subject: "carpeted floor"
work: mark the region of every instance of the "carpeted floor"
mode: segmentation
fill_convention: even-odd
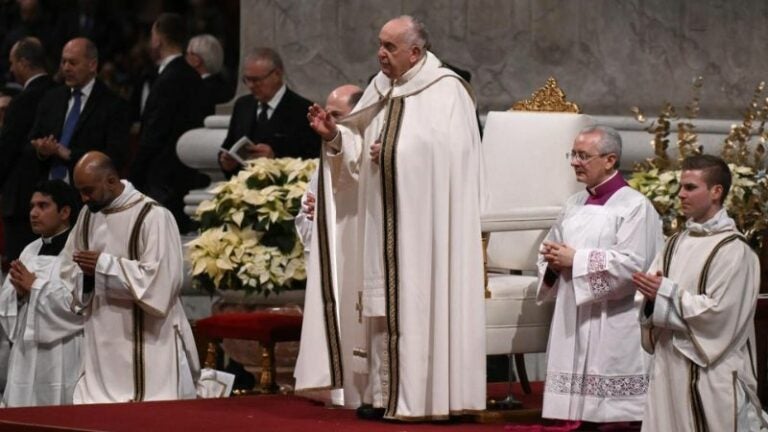
[[[204,431],[270,431],[293,432],[336,431],[340,432],[431,431],[442,430],[465,431],[503,431],[503,424],[478,424],[465,419],[444,423],[408,423],[359,421],[352,410],[328,409],[318,404],[297,396],[273,395],[238,397],[225,399],[79,406],[1,409],[0,414],[0,431],[28,432],[57,431],[98,431],[121,432],[137,431],[148,432],[156,431],[171,432]],[[533,395],[523,395],[518,386],[513,386],[513,394],[525,403],[526,408],[539,408],[541,403],[541,383],[534,383]],[[489,385],[489,395],[499,397],[505,394],[506,384]]]

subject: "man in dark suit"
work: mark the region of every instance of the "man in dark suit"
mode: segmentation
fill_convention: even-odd
[[[151,32],[151,49],[153,57],[159,66],[158,75],[151,88],[142,115],[141,135],[139,149],[131,170],[131,180],[134,186],[169,209],[174,216],[181,232],[185,233],[192,228],[190,218],[183,213],[183,199],[190,189],[207,185],[207,177],[181,163],[176,151],[177,142],[182,134],[191,129],[202,126],[205,113],[205,98],[201,97],[202,91],[202,81],[198,73],[186,63],[182,55],[186,42],[185,22],[179,15],[167,13],[160,15],[153,25]]]
[[[12,48],[9,56],[11,72],[18,83],[24,86],[23,90],[13,98],[7,109],[3,126],[0,132],[0,184],[5,241],[5,251],[4,256],[9,262],[16,259],[24,247],[36,237],[32,232],[29,222],[29,204],[34,186],[46,176],[41,163],[36,156],[35,151],[29,140],[29,133],[33,123],[38,105],[45,92],[53,86],[53,82],[44,69],[46,54],[39,40],[30,36],[19,40]]]
[[[109,155],[119,166],[125,162],[128,149],[129,118],[127,104],[96,77],[98,65],[98,50],[90,40],[85,38],[74,38],[63,47],[60,69],[65,85],[52,89],[46,93],[38,108],[30,137],[39,157],[44,163],[49,179],[72,179],[72,170],[75,164],[82,155],[93,150],[99,150]]]
[[[203,34],[191,38],[187,46],[185,58],[188,64],[194,68],[202,78],[207,101],[206,106],[206,115],[211,115],[215,113],[215,105],[227,102],[233,98],[235,88],[225,78],[222,71],[223,65],[223,50],[220,42],[214,36],[207,34]]]
[[[229,126],[227,135],[222,147],[229,148],[245,135],[254,143],[247,148],[249,158],[266,157],[285,157],[314,158],[319,156],[320,146],[320,138],[308,125],[307,116],[308,108],[312,103],[286,87],[284,83],[284,68],[280,56],[271,48],[257,48],[245,57],[242,80],[252,93],[238,98],[235,104]],[[219,162],[225,175],[230,176],[240,169],[238,162],[225,152],[220,152]]]

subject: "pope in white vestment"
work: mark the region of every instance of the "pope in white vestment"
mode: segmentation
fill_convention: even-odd
[[[614,166],[602,159],[609,154],[620,158],[620,139],[616,133],[619,155],[596,144],[607,128],[591,128],[576,139],[571,157],[578,179],[590,188],[569,198],[559,219],[548,234],[545,245],[555,243],[568,246],[574,253],[571,267],[565,268],[558,275],[552,274],[543,252],[539,259],[540,279],[538,290],[538,301],[555,300],[556,304],[550,331],[542,417],[546,418],[603,423],[641,421],[644,400],[648,384],[647,366],[640,342],[640,332],[636,325],[637,309],[631,276],[635,272],[647,269],[663,243],[661,220],[651,202],[641,194],[628,186]],[[591,171],[600,173],[595,178],[602,179],[601,183],[592,186],[583,176]],[[585,143],[592,145],[577,150],[577,146]]]
[[[99,403],[183,399],[196,397],[195,383],[199,374],[199,362],[193,337],[179,297],[183,278],[182,248],[177,226],[170,212],[138,191],[126,180],[117,185],[117,176],[100,178],[99,163],[104,155],[89,153],[81,159],[75,169],[75,185],[93,209],[83,208],[62,255],[62,279],[74,293],[73,308],[86,317],[82,373],[75,390],[74,403]],[[82,269],[87,250],[97,257],[93,277],[88,277]],[[99,187],[109,188],[117,195],[112,199],[99,202],[95,191]]]
[[[365,344],[356,350],[353,364],[345,363],[340,352],[338,315],[331,266],[336,264],[321,244],[317,264],[310,253],[310,273],[314,264],[326,275],[321,292],[325,306],[317,338],[325,347],[325,356],[315,356],[313,368],[296,368],[297,388],[341,387],[346,369],[368,369],[368,386],[362,401],[382,410],[384,418],[406,420],[446,419],[451,415],[485,409],[485,326],[480,219],[480,143],[473,100],[468,85],[422,47],[399,46],[402,27],[414,22],[409,16],[387,22],[380,35],[382,71],[372,80],[354,111],[336,127],[316,105],[310,112],[310,121],[325,140],[312,244],[328,235],[327,223],[322,224],[323,200],[332,200],[332,191],[356,188],[357,235],[351,250],[337,249],[334,254],[356,257],[343,263],[354,267],[351,284],[360,291],[359,318],[364,328]],[[408,68],[393,74],[395,60],[382,54],[382,50],[414,53]],[[337,207],[349,204],[337,198]]]
[[[27,299],[21,300],[8,277],[0,290],[0,324],[13,343],[10,356],[7,382],[3,396],[3,406],[10,407],[71,404],[76,381],[79,376],[83,318],[70,310],[71,294],[59,280],[60,260],[59,254],[69,233],[68,229],[51,238],[40,238],[26,246],[18,259],[36,277]],[[54,246],[56,250],[40,252],[44,245]]]

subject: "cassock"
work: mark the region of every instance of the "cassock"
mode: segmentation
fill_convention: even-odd
[[[645,395],[648,387],[647,363],[640,342],[634,286],[631,279],[632,273],[646,270],[663,244],[662,224],[656,211],[648,199],[628,186],[618,172],[591,191],[582,191],[569,198],[559,219],[548,234],[547,240],[565,244],[576,250],[572,268],[563,270],[553,283],[547,276],[547,262],[539,256],[540,281],[537,294],[539,302],[555,298],[556,304],[550,331],[542,417],[547,418],[596,422],[641,421]]]
[[[654,356],[642,431],[755,431],[768,429],[768,425],[756,394],[754,315],[760,284],[759,259],[736,229],[735,223],[722,209],[712,218],[701,225],[689,220],[684,231],[671,237],[663,253],[658,256],[649,273],[661,271],[664,277],[654,302],[645,302],[640,316],[643,333],[643,347]]]
[[[7,381],[3,397],[3,406],[12,407],[71,404],[75,385],[80,372],[80,351],[82,340],[83,318],[70,310],[71,294],[59,280],[60,260],[59,254],[64,246],[69,230],[50,238],[38,239],[26,246],[19,259],[36,278],[27,299],[19,300],[16,291],[8,277],[0,290],[0,324],[12,342]]]
[[[62,253],[62,279],[74,294],[72,308],[85,316],[82,376],[75,387],[74,403],[96,403],[165,400],[194,398],[196,394],[194,383],[199,375],[199,364],[195,343],[179,297],[183,279],[182,248],[176,224],[170,212],[139,192],[128,181],[123,181],[125,191],[101,211],[92,214],[87,208],[83,209]],[[76,250],[92,250],[101,252],[94,277],[86,277],[71,257]]]
[[[302,340],[312,336],[316,342],[313,362],[297,360],[297,389],[317,387],[347,388],[348,376],[366,368],[369,374],[362,400],[385,409],[384,418],[406,420],[437,420],[485,409],[485,345],[484,330],[485,324],[480,216],[480,142],[471,88],[429,52],[414,67],[394,82],[381,73],[373,79],[353,112],[340,123],[338,136],[324,145],[318,187],[315,223],[312,237]],[[346,355],[344,316],[354,316],[363,343]],[[348,215],[355,234],[340,242],[333,229],[347,231],[348,225],[333,227],[340,214]],[[358,317],[338,295],[358,294]],[[377,141],[382,143],[379,165],[372,163],[369,154],[371,145]],[[334,274],[344,281],[341,287],[333,283]],[[329,249],[327,240],[336,238],[335,249]],[[317,270],[316,286],[308,279]],[[334,205],[335,215],[324,214]]]

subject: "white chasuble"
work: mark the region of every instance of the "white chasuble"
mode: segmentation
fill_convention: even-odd
[[[661,271],[664,277],[654,303],[644,303],[640,318],[643,329],[643,347],[654,356],[643,422],[643,431],[674,431],[678,432],[719,431],[755,431],[768,429],[756,392],[754,329],[754,315],[760,283],[759,259],[736,230],[734,223],[723,209],[705,224],[688,223],[686,230],[671,237],[649,272]]]
[[[313,295],[308,279],[307,306],[323,292],[343,295],[360,293],[361,304],[354,305],[326,294],[323,332],[313,333],[327,356],[320,362],[323,377],[313,381],[314,386],[340,387],[336,373],[346,376],[364,366],[369,370],[367,391],[362,400],[385,409],[385,418],[407,420],[445,419],[450,415],[485,409],[485,345],[484,330],[485,322],[479,209],[481,196],[480,177],[481,168],[480,141],[472,97],[465,83],[430,54],[393,83],[380,72],[371,82],[352,114],[342,121],[336,139],[325,144],[322,193],[335,207],[334,221],[354,213],[354,235],[336,236],[336,247],[328,261],[343,283],[336,292],[332,286]],[[333,317],[344,322],[344,316],[359,317],[354,337],[362,335],[363,346],[354,349],[352,365],[332,353],[334,345],[346,350],[343,324],[336,344],[332,335]],[[373,143],[383,143],[378,165],[368,156]],[[306,307],[302,340],[316,327],[308,324],[310,309]],[[314,259],[324,256],[310,251],[310,278]],[[297,388],[313,386],[305,384],[297,371]],[[318,235],[313,231],[312,246]]]
[[[72,295],[59,280],[60,262],[59,255],[38,255],[43,243],[41,238],[27,245],[18,258],[36,278],[26,299],[19,302],[16,291],[8,277],[0,290],[0,323],[13,344],[10,355],[7,383],[3,396],[3,406],[10,407],[71,404],[76,381],[79,376],[83,318],[70,310]]]
[[[564,243],[576,250],[572,269],[564,269],[551,287],[543,281],[547,262],[540,256],[539,261],[540,279],[538,297],[540,301],[555,299],[556,303],[549,337],[547,367],[542,416],[548,418],[597,422],[641,421],[644,400],[648,385],[647,362],[640,344],[640,332],[636,323],[637,311],[634,286],[631,280],[632,273],[646,270],[663,244],[661,220],[651,203],[637,191],[625,186],[618,190],[602,205],[585,205],[588,196],[587,192],[580,192],[568,199],[561,216],[548,235],[547,240]]]
[[[83,208],[62,254],[62,279],[74,293],[73,308],[86,316],[85,326],[82,375],[75,388],[74,403],[99,403],[180,399],[196,397],[195,382],[199,374],[199,362],[193,337],[179,297],[183,276],[182,248],[176,225],[171,213],[134,189],[129,182],[123,181],[126,190],[107,207],[96,214]],[[90,283],[71,258],[75,250],[93,250],[101,252],[97,263],[95,276]]]

